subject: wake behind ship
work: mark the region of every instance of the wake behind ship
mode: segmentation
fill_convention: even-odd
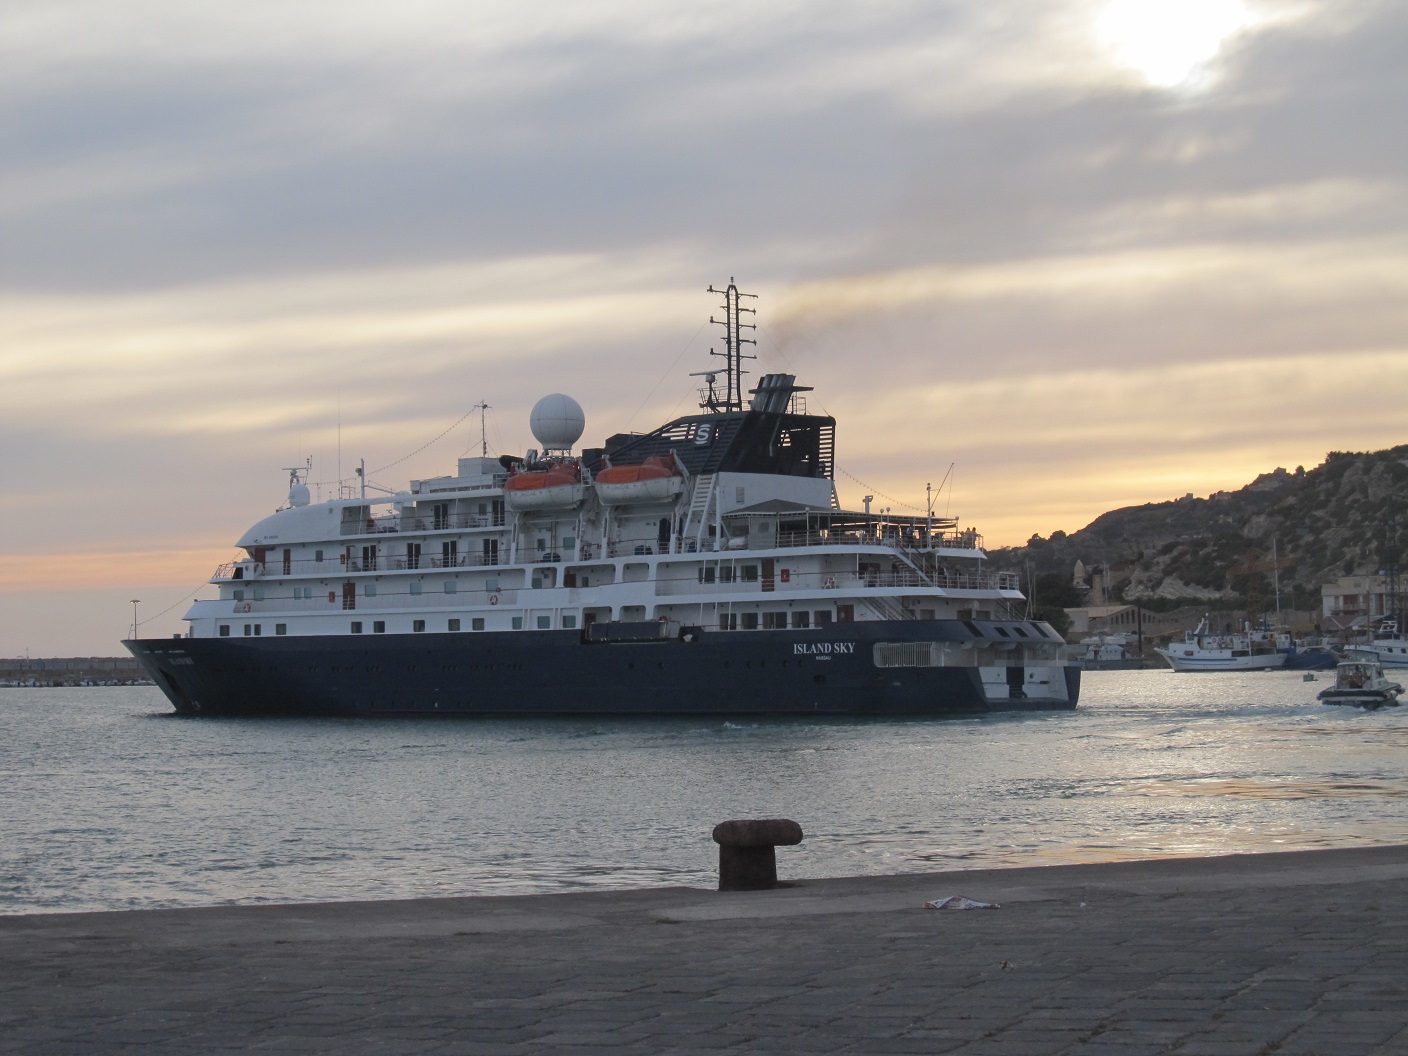
[[[834,483],[835,420],[807,412],[803,388],[788,374],[767,374],[744,400],[745,297],[732,282],[724,291],[725,366],[703,373],[700,411],[643,434],[621,433],[574,454],[586,420],[576,401],[557,393],[538,401],[530,420],[540,450],[518,456],[460,458],[455,475],[411,481],[408,490],[381,493],[362,476],[359,494],[313,503],[302,470],[292,470],[288,502],[238,540],[241,558],[215,571],[218,598],[193,603],[183,637],[125,641],[178,711],[191,714],[768,715],[925,716],[1076,707],[1080,669],[1050,625],[1021,617],[1025,602],[1014,574],[987,572],[980,537],[951,519],[841,510]]]

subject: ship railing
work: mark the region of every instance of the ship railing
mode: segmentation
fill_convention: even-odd
[[[344,522],[339,533],[343,536],[358,536],[394,533],[427,532],[461,530],[503,527],[506,521],[506,514],[497,511],[489,514],[448,514],[441,516],[419,512],[414,513],[408,511],[369,518],[365,521]]]
[[[723,566],[717,569],[705,568],[702,580],[698,575],[665,576],[656,581],[657,595],[699,594],[811,592],[819,590],[852,592],[869,589],[939,589],[956,592],[1020,591],[1019,575],[1015,573],[951,573],[929,577],[911,570],[883,571],[800,572],[790,569],[775,569],[771,577],[762,575],[755,567],[745,574],[756,577],[745,579],[743,569]]]
[[[856,531],[845,532],[816,531],[777,532],[775,544],[776,548],[789,548],[834,545],[883,546],[898,549],[924,551],[942,548],[978,550],[982,548],[982,537],[976,531],[950,532],[896,531],[879,528],[872,532]],[[765,545],[750,549],[769,548]]]
[[[461,590],[449,594],[438,591],[427,591],[421,594],[411,594],[407,591],[380,590],[374,595],[357,594],[351,607],[347,606],[342,591],[335,591],[331,600],[325,592],[309,598],[270,597],[235,602],[236,610],[230,618],[299,612],[317,615],[342,611],[359,613],[366,617],[372,617],[381,612],[412,610],[464,609],[490,605],[490,595],[499,599],[494,604],[511,606],[519,604],[521,589],[516,588],[493,591],[482,590]]]
[[[329,551],[323,560],[307,559],[284,561],[275,558],[264,563],[246,562],[228,562],[219,566],[211,577],[211,581],[234,581],[265,580],[282,576],[316,576],[335,578],[351,572],[407,571],[491,567],[507,563],[497,551],[487,554],[471,552],[450,556],[426,555],[419,557],[378,555],[365,557]]]

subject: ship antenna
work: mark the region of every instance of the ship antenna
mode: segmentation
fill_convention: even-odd
[[[481,423],[481,457],[487,457],[487,436],[485,422],[485,413],[490,406],[482,400],[471,409],[480,409]]]
[[[726,290],[718,290],[711,284],[707,292],[717,294],[721,293],[726,297],[722,306],[724,319],[710,318],[710,323],[724,327],[726,347],[723,353],[711,349],[709,354],[726,358],[727,381],[725,398],[720,402],[712,388],[703,406],[714,412],[742,410],[743,378],[742,360],[757,359],[756,355],[747,355],[742,352],[742,345],[756,345],[756,340],[741,336],[743,330],[756,330],[756,324],[742,322],[743,313],[756,314],[756,309],[741,307],[741,299],[745,297],[756,299],[756,295],[740,293],[732,276]]]

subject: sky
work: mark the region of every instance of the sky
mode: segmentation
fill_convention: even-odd
[[[565,391],[585,407],[588,443],[690,412],[713,339],[711,282],[758,294],[758,371],[792,371],[838,424],[837,481],[844,504],[921,510],[931,483],[938,507],[1000,546],[1083,526],[1110,508],[1238,487],[1275,466],[1317,465],[1329,450],[1370,450],[1408,441],[1408,6],[1383,0],[754,0],[685,5],[598,2],[199,0],[0,0],[0,478],[10,498],[0,534],[0,656],[116,655],[137,607],[143,635],[168,635],[246,527],[284,501],[288,468],[309,459],[325,497],[361,458],[383,486],[447,472],[480,446],[479,402],[492,454],[533,447],[527,414],[540,395]]]

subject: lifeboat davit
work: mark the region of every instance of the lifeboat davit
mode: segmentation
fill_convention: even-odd
[[[685,481],[682,471],[673,456],[651,456],[638,465],[603,468],[596,474],[594,483],[599,500],[605,505],[624,505],[663,502],[671,501],[683,491]]]
[[[504,483],[505,500],[509,508],[517,511],[572,508],[580,505],[585,495],[585,485],[581,483],[580,464],[574,460],[549,464],[546,468],[521,471],[513,474]]]

